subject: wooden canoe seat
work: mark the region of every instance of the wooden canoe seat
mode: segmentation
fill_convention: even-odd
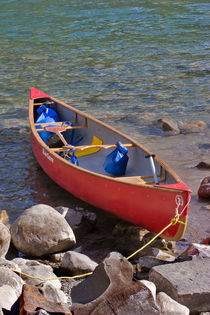
[[[132,176],[128,177],[116,177],[114,178],[120,181],[126,182],[127,183],[138,184],[142,183],[140,184],[146,184],[146,182],[139,176]]]

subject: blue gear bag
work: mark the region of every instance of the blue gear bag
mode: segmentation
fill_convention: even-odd
[[[57,122],[59,121],[59,117],[56,111],[53,109],[44,105],[43,105],[37,109],[38,117],[35,123],[48,123]],[[48,139],[53,133],[48,131],[40,131],[39,134],[43,141],[46,143]],[[36,129],[41,129],[41,126],[36,126]]]
[[[115,176],[121,176],[125,174],[126,169],[128,161],[129,157],[128,159],[127,153],[128,151],[126,147],[122,146],[121,142],[117,142],[117,148],[112,152],[106,156],[104,164],[104,170],[108,173]]]

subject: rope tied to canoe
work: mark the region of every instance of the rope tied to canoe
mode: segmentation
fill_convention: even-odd
[[[170,223],[166,226],[157,234],[149,241],[144,245],[136,251],[126,258],[126,260],[128,260],[144,249],[149,245],[165,231],[170,227],[177,224],[177,223],[181,224],[186,225],[186,223],[182,221],[180,221],[180,217],[183,213],[189,204],[191,199],[191,197],[189,197],[189,201],[187,202],[185,206],[180,213],[176,213],[178,212],[178,209],[181,204],[179,202],[179,207],[177,204],[177,208],[175,210],[176,214],[174,218],[171,219]],[[15,269],[2,266],[0,266],[0,270],[1,269],[12,271],[21,275],[32,279],[36,279],[42,281],[42,282],[46,281],[64,279],[68,279],[73,280],[71,279],[76,279],[92,275],[93,273],[94,272],[89,272],[84,274],[72,276],[64,276],[51,278],[47,278],[43,279],[39,277],[35,276],[32,276]]]

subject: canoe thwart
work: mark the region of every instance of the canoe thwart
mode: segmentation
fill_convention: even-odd
[[[116,148],[117,146],[116,144],[108,145],[102,144],[104,145],[91,145],[93,144],[88,145],[74,146],[69,144],[59,148],[51,148],[54,152],[61,151],[66,151],[74,149],[76,151],[80,151],[84,150],[88,148],[94,148],[105,149]],[[135,145],[131,143],[127,143],[129,144],[122,144],[123,146],[128,147],[134,147]]]

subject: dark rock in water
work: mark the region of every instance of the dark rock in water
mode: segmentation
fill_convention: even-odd
[[[205,177],[202,181],[199,188],[198,192],[198,196],[201,198],[210,199],[210,176],[206,177]]]
[[[177,124],[177,123],[174,122],[166,118],[163,118],[158,120],[158,125],[163,131],[168,133],[168,135],[175,135],[180,134],[180,130]]]
[[[207,124],[205,122],[201,121],[191,120],[193,121],[184,122],[179,124],[179,127],[181,131],[181,133],[185,134],[190,133],[197,133],[201,132],[207,128]]]
[[[210,143],[205,143],[203,144],[199,144],[198,147],[200,149],[210,149]]]
[[[210,169],[210,163],[207,163],[202,161],[196,165],[197,168],[202,169]]]
[[[50,312],[50,314],[58,314],[71,315],[71,313],[68,304],[59,302],[59,303],[53,302],[55,301],[48,300],[44,291],[40,290],[41,289],[32,285],[26,284],[23,287],[23,291],[22,295],[20,299],[21,310],[22,314],[37,314],[36,311],[40,310],[44,310],[48,312]]]
[[[149,276],[149,280],[156,284],[157,291],[163,291],[173,299],[178,302],[188,307],[191,312],[195,312],[210,311],[210,279],[208,275],[210,274],[210,260],[207,258],[203,259],[199,259],[177,263],[169,264],[153,267],[150,272]]]
[[[131,315],[140,314],[140,315],[159,314],[159,309],[154,300],[152,293],[144,284],[139,281],[133,281],[133,267],[123,256],[113,251],[101,264],[97,266],[92,276],[91,276],[73,288],[71,292],[72,300],[73,304],[71,310],[76,315],[86,315],[90,314],[95,315],[110,314],[108,315],[121,314],[127,314]]]

